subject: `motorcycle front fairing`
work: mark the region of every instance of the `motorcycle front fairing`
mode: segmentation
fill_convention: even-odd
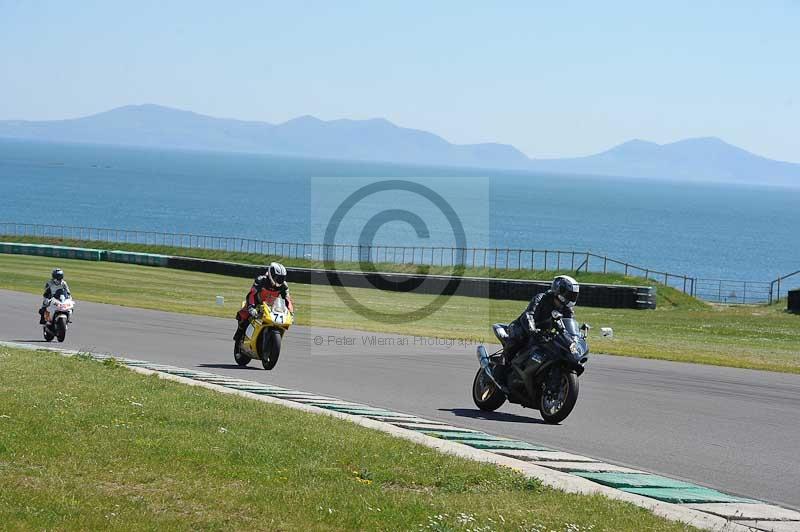
[[[241,347],[245,354],[253,358],[259,358],[259,344],[261,337],[262,331],[269,329],[278,329],[282,334],[289,329],[293,322],[294,315],[288,310],[285,299],[278,297],[261,303],[258,309],[258,316],[251,319],[246,329],[244,337],[242,341]]]
[[[50,298],[48,302],[45,318],[48,322],[54,320],[59,316],[64,316],[68,323],[70,323],[74,307],[74,302],[69,295],[59,291],[56,296]]]
[[[568,368],[573,371],[579,376],[585,371],[584,366],[588,360],[588,345],[580,330],[576,320],[570,318],[562,319],[563,326],[563,330],[559,332],[554,339],[556,346]]]
[[[584,365],[588,359],[588,346],[579,329],[576,320],[569,318],[562,320],[563,328],[548,341],[539,343],[532,343],[528,348],[526,367],[526,373],[533,375],[537,374],[542,370],[556,362],[563,362],[569,370],[574,371],[579,377],[584,371]]]

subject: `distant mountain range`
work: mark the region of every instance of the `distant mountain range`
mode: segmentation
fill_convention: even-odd
[[[324,121],[311,116],[303,116],[280,124],[215,118],[187,111],[149,104],[123,107],[81,118],[53,121],[0,121],[0,137],[58,142],[92,143],[165,148],[249,152],[301,157],[393,162],[404,164],[506,169],[554,173],[691,180],[781,184],[800,184],[800,164],[776,161],[753,154],[716,138],[695,138],[662,145],[640,140],[632,140],[601,153],[584,157],[557,159],[531,159],[511,145],[493,143],[462,145],[453,144],[430,132],[400,127],[384,119]]]

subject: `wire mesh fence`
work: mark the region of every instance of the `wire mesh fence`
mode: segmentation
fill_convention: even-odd
[[[751,304],[769,302],[771,297],[771,283],[760,281],[747,281],[723,279],[715,279],[697,278],[694,295],[702,300],[733,304]]]
[[[701,278],[652,269],[588,251],[509,248],[474,248],[341,244],[287,242],[226,236],[60,225],[0,222],[0,235],[51,238],[70,240],[136,244],[247,253],[320,262],[423,265],[449,267],[461,266],[481,270],[573,271],[612,273],[644,278],[676,289],[707,301],[735,304],[772,302],[784,296],[789,289],[800,285],[800,270],[772,281],[749,281]]]
[[[800,270],[778,277],[770,283],[770,302],[787,297],[790,290],[796,290],[800,289]]]

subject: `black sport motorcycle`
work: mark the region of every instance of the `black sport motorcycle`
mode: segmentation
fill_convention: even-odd
[[[495,411],[507,401],[539,410],[546,423],[560,423],[572,412],[577,400],[579,389],[578,378],[584,371],[589,352],[586,338],[589,328],[586,323],[579,327],[575,319],[563,317],[559,312],[553,311],[552,330],[540,332],[538,338],[530,338],[527,344],[519,350],[512,363],[506,361],[502,349],[490,355],[481,344],[477,349],[477,356],[481,366],[474,379],[472,390],[473,399],[477,407],[484,411]],[[508,336],[506,324],[495,324],[492,329],[503,347]]]

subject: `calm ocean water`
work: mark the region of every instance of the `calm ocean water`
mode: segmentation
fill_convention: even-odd
[[[677,183],[596,177],[588,178],[413,167],[385,164],[298,160],[249,154],[166,151],[101,146],[63,145],[0,140],[0,221],[61,224],[209,234],[289,241],[318,241],[331,210],[318,202],[332,197],[351,176],[365,183],[390,178],[407,178],[428,183],[454,204],[463,221],[470,245],[480,246],[588,250],[656,269],[702,277],[768,280],[800,268],[800,188]],[[432,228],[429,238],[418,238],[407,224],[389,224],[376,235],[380,243],[412,245],[451,245],[453,236],[442,227],[447,221],[423,200],[417,213]],[[358,223],[342,226],[338,241],[358,242]],[[402,200],[402,193],[372,199],[389,209]]]

